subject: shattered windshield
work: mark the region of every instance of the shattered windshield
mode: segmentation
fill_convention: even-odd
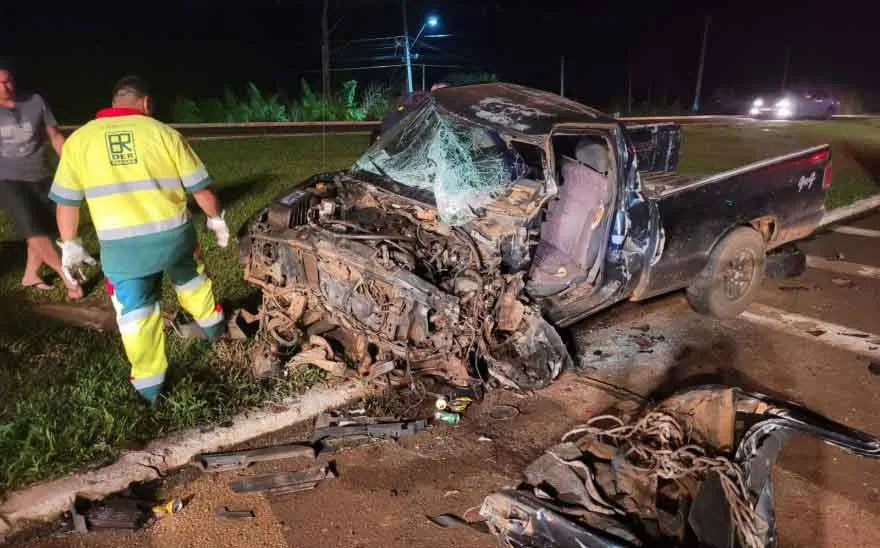
[[[465,122],[438,111],[434,104],[430,102],[413,111],[371,146],[357,162],[353,169],[386,177],[404,185],[432,191],[435,197],[439,216],[444,223],[458,226],[476,217],[475,210],[485,205],[512,182],[525,173],[525,164],[516,152],[506,144],[494,130]]]

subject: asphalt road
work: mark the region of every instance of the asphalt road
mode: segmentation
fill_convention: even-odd
[[[744,317],[720,322],[693,313],[680,293],[645,303],[625,303],[572,329],[583,370],[566,375],[548,389],[527,396],[496,390],[480,405],[472,405],[460,425],[437,427],[405,441],[350,449],[334,455],[340,476],[315,491],[281,498],[233,495],[225,486],[236,474],[197,476],[172,488],[173,495],[194,498],[183,513],[164,519],[146,532],[35,540],[30,546],[169,546],[222,547],[226,546],[487,547],[495,543],[468,530],[438,528],[424,516],[448,512],[463,514],[491,491],[517,484],[523,468],[569,429],[614,404],[634,407],[637,400],[622,392],[596,388],[598,380],[647,397],[659,397],[686,386],[705,383],[722,383],[793,399],[850,426],[880,435],[880,371],[870,363],[880,364],[880,275],[880,212],[814,236],[800,245],[816,265],[795,279],[765,280],[757,303]],[[786,446],[774,472],[780,547],[880,547],[880,462],[860,459],[811,439],[795,438]],[[212,513],[219,506],[254,510],[257,516],[252,522],[219,522]],[[308,426],[299,426],[251,444],[257,446],[306,437]],[[498,402],[518,407],[520,415],[508,421],[493,421],[489,412]],[[259,465],[255,471],[284,470],[308,465],[299,461]]]

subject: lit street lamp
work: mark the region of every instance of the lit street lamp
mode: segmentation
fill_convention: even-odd
[[[433,15],[429,16],[421,27],[412,43],[410,44],[407,26],[406,10],[404,1],[403,6],[404,40],[405,60],[407,75],[407,93],[413,93],[412,65],[411,62],[411,51],[427,26],[433,28],[439,24],[439,18]]]

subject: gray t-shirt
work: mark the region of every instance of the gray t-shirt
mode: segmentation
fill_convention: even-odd
[[[0,180],[40,181],[51,177],[52,172],[45,155],[45,147],[47,139],[46,128],[58,125],[48,106],[38,94],[26,94],[16,98],[16,105],[12,108],[0,106]]]

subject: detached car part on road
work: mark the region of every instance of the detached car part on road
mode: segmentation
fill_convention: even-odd
[[[502,547],[603,548],[645,546],[696,546],[716,548],[771,548],[777,544],[771,470],[786,441],[794,434],[807,434],[862,457],[880,459],[880,439],[831,420],[797,404],[732,388],[711,386],[695,388],[672,397],[627,423],[613,416],[599,417],[565,435],[562,443],[550,448],[525,470],[523,486],[488,495],[479,513]]]
[[[246,281],[263,289],[262,328],[278,347],[295,347],[314,334],[325,338],[365,375],[392,362],[400,379],[417,373],[441,376],[458,385],[490,378],[505,386],[527,389],[546,385],[572,362],[557,330],[625,299],[641,300],[685,287],[696,310],[726,318],[744,311],[758,289],[767,251],[811,233],[823,215],[823,199],[830,182],[830,151],[827,144],[701,178],[674,174],[681,140],[677,124],[626,126],[596,110],[549,93],[504,83],[442,88],[382,134],[349,171],[316,175],[280,196],[257,214],[239,237]]]

